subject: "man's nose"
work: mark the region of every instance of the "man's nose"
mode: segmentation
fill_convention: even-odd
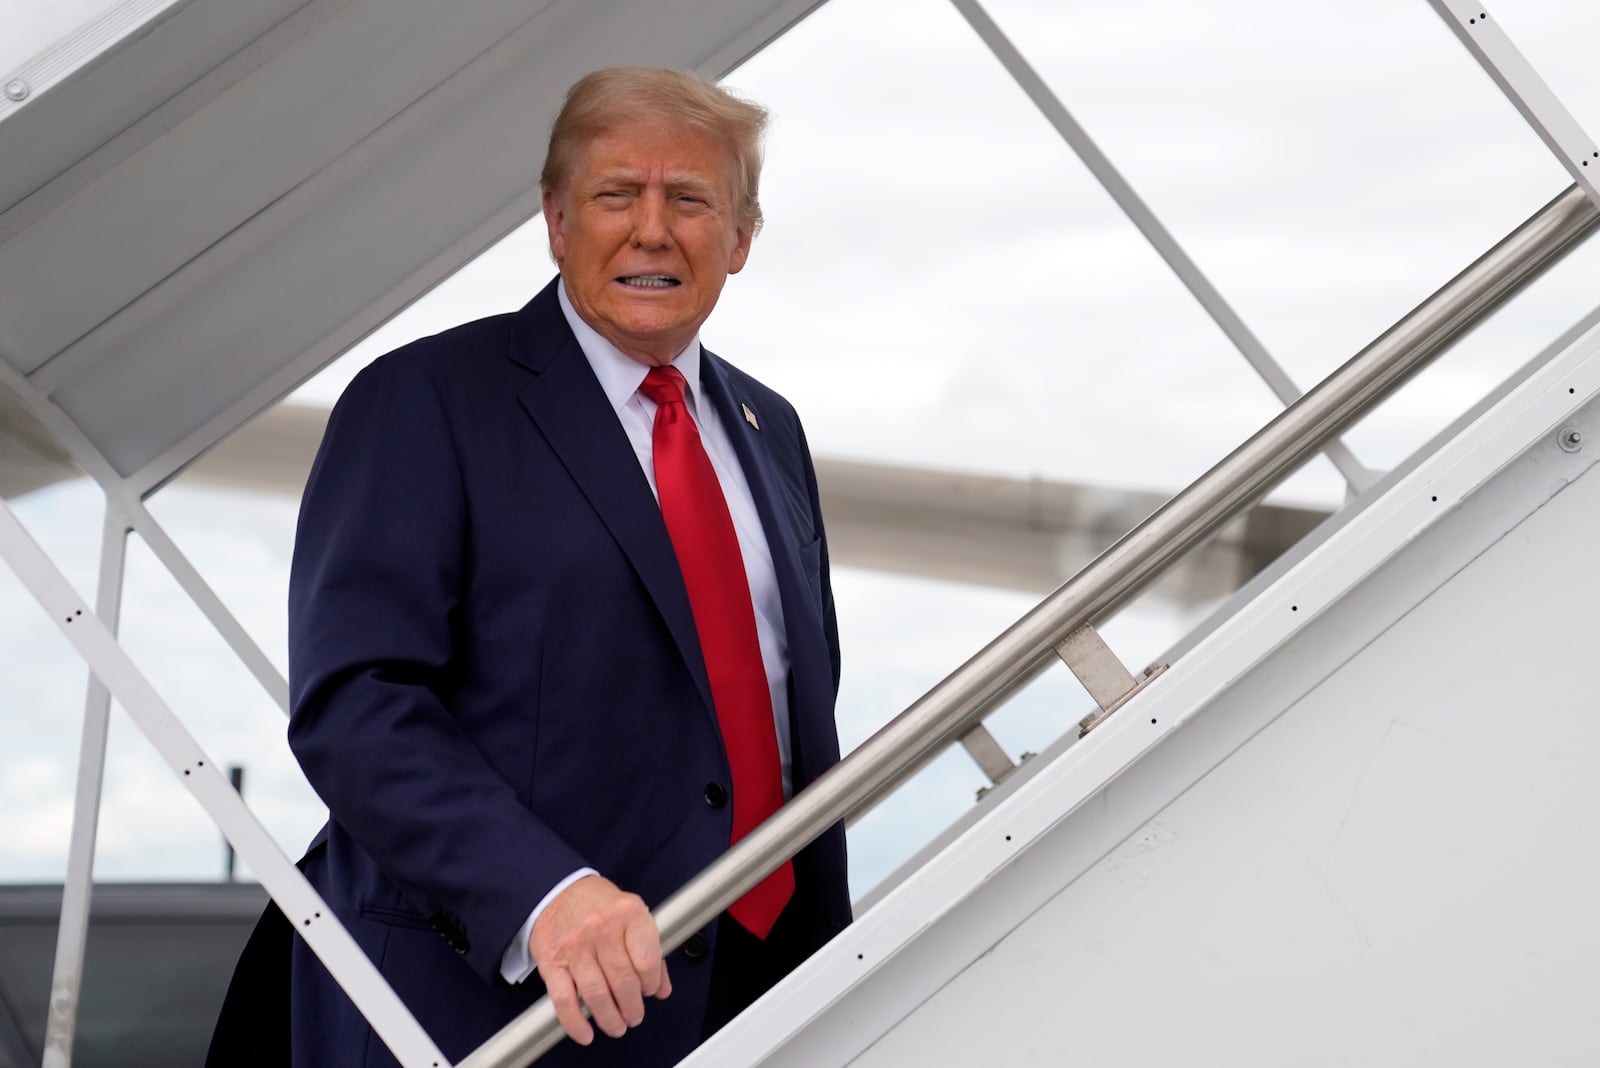
[[[664,192],[648,190],[635,202],[633,242],[636,246],[651,248],[662,247],[670,243],[670,230],[668,224],[668,208]]]

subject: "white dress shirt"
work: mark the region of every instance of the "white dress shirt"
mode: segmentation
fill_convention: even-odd
[[[671,362],[686,379],[686,404],[716,474],[736,532],[754,607],[757,634],[772,703],[785,799],[792,793],[787,677],[789,660],[782,606],[769,546],[750,489],[729,435],[715,406],[704,399],[700,379],[701,348],[697,337]],[[624,354],[581,319],[570,303],[563,281],[557,288],[560,307],[630,442],[653,494],[658,495],[653,465],[653,425],[657,404],[638,391],[649,368]],[[535,970],[527,942],[536,919],[556,896],[579,879],[598,872],[584,867],[556,884],[538,904],[502,956],[501,975],[509,983],[521,983]]]

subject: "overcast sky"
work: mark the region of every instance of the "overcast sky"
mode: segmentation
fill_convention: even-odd
[[[769,223],[702,334],[708,345],[792,398],[820,455],[1173,491],[1190,481],[1279,410],[1273,398],[945,0],[833,0],[728,79],[774,112],[762,194]],[[1569,180],[1423,0],[1350,0],[1334,9],[1304,0],[990,0],[990,11],[1299,384],[1312,385],[1561,190]],[[136,541],[125,606],[125,643],[217,761],[248,765],[247,796],[292,854],[323,818],[284,750],[281,716]],[[0,573],[0,639],[7,651],[7,698],[0,719],[0,809],[13,817],[0,843],[0,881],[57,881],[63,872],[82,696],[82,668],[8,573]],[[839,718],[846,745],[860,741],[1032,604],[1021,594],[842,570],[835,575],[847,664]],[[1582,250],[1349,436],[1364,463],[1388,468],[1600,301],[1600,250]],[[186,487],[182,480],[153,499],[151,507],[281,668],[284,660],[283,597],[295,503]],[[210,878],[221,868],[217,834],[133,729],[117,720],[98,872],[110,878]],[[537,219],[370,337],[293,398],[327,405],[360,365],[415,336],[521,304],[553,274]],[[1600,5],[1525,0],[1497,17],[1590,132],[1600,130],[1600,86],[1587,45],[1600,38]],[[947,756],[853,837],[857,890],[969,804],[979,778],[962,755]],[[14,507],[85,592],[93,592],[100,500],[94,488],[76,483],[32,494]],[[993,727],[1013,753],[1041,747],[1086,712],[1086,699],[1062,670],[1001,714]],[[1108,628],[1125,659],[1142,665],[1192,622],[1148,605]],[[1333,505],[1343,494],[1338,476],[1321,460],[1280,491],[1287,498]],[[41,39],[71,27],[59,2],[0,0]],[[24,33],[0,37],[0,71],[13,68]]]

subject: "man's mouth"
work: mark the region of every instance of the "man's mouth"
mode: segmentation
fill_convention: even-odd
[[[680,281],[674,277],[661,274],[647,274],[621,277],[617,280],[626,285],[649,288],[668,288],[680,285]]]

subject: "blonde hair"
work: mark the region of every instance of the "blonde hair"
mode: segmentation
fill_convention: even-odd
[[[767,122],[767,110],[689,72],[664,69],[619,67],[600,69],[585,75],[568,90],[562,107],[552,125],[549,146],[541,177],[542,191],[555,194],[575,170],[577,155],[588,141],[626,123],[644,122],[702,130],[724,145],[735,161],[735,206],[737,226],[754,236],[763,220],[758,194],[762,156],[761,141]]]

